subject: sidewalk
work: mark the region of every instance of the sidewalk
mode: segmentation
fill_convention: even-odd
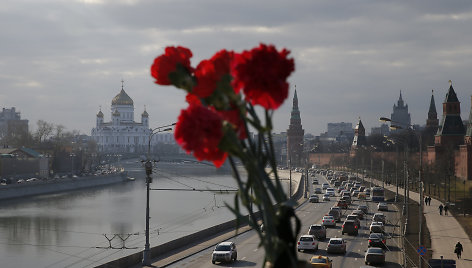
[[[452,259],[456,260],[456,268],[463,268],[472,267],[472,243],[465,231],[456,219],[450,214],[447,216],[439,214],[438,206],[442,203],[438,200],[432,199],[430,206],[424,206],[424,211],[423,211],[431,238],[432,259],[438,259],[442,256],[446,259]],[[459,241],[462,245],[464,250],[462,254],[462,259],[458,260],[456,255],[454,252],[455,244]],[[420,196],[417,192],[410,191],[409,194],[410,199],[419,203]],[[385,189],[396,193],[396,185],[385,186]],[[403,195],[404,191],[403,188],[399,187],[399,195]],[[382,182],[374,179],[373,182],[378,185],[382,185]]]

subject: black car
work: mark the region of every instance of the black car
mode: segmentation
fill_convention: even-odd
[[[358,233],[358,228],[359,228],[356,222],[352,220],[345,220],[342,226],[342,234],[346,233],[349,235],[357,235]]]
[[[371,233],[368,240],[368,247],[377,247],[386,248],[386,240],[384,234],[380,233]]]

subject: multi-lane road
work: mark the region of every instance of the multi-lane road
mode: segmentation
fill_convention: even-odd
[[[327,239],[323,241],[319,241],[319,249],[315,252],[298,252],[299,259],[309,260],[314,255],[320,255],[329,256],[333,261],[333,267],[360,267],[365,266],[364,261],[364,256],[368,246],[369,228],[373,214],[377,211],[376,203],[358,200],[355,199],[352,205],[347,210],[343,210],[343,216],[341,221],[333,228],[328,228],[327,233]],[[236,242],[238,253],[238,257],[237,261],[230,263],[217,263],[216,266],[227,267],[262,267],[262,263],[264,258],[264,249],[258,247],[259,243],[259,239],[257,235],[253,230],[234,237],[231,241]],[[386,261],[384,267],[400,267],[401,259],[399,231],[398,223],[400,216],[395,206],[389,204],[389,210],[383,213],[387,216],[387,222],[384,230],[391,236],[387,240]],[[300,235],[307,233],[308,229],[311,224],[320,223],[322,218],[336,202],[339,198],[339,195],[329,201],[317,203],[312,203],[306,202],[297,208],[297,215],[300,219],[302,223],[302,227]],[[341,227],[346,215],[351,213],[358,204],[365,204],[369,206],[369,212],[366,217],[362,220],[360,230],[358,236],[341,235]],[[216,267],[211,262],[211,256],[213,248],[212,247],[198,253],[166,267]],[[328,254],[325,250],[330,237],[343,237],[347,242],[347,254]],[[326,181],[325,177],[317,175],[320,184]]]

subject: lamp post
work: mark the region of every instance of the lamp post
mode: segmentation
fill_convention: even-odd
[[[418,236],[418,246],[421,246],[422,242],[422,227],[423,205],[423,192],[422,169],[422,161],[423,157],[422,150],[422,137],[421,132],[418,137],[419,139],[419,169],[418,173],[419,191],[419,212],[418,227],[419,231]],[[381,117],[379,121],[387,122],[391,122],[390,128],[395,129],[404,129],[400,126],[392,124],[393,123],[399,123],[385,117]],[[405,187],[406,194],[405,198],[408,203],[409,195],[409,189],[408,191],[409,184],[407,180],[407,184]],[[418,267],[422,267],[422,257],[423,256],[419,255],[418,262]],[[408,131],[412,131],[416,136],[416,134],[412,129],[412,125],[408,125]],[[407,220],[408,218],[408,205],[406,202]],[[406,175],[406,179],[407,177],[409,175]]]
[[[73,153],[70,153],[71,161],[71,173],[73,176],[74,172],[74,157],[77,156]]]
[[[150,257],[150,253],[149,230],[149,218],[150,220],[149,214],[150,184],[152,181],[151,173],[152,174],[153,162],[150,157],[151,141],[153,135],[162,132],[172,130],[172,128],[176,123],[172,124],[158,127],[151,130],[149,135],[148,142],[147,158],[144,164],[145,169],[146,173],[146,224],[145,235],[146,239],[145,246],[143,252],[142,266],[151,266]]]

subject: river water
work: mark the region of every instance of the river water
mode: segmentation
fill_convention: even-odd
[[[146,196],[144,176],[144,170],[140,162],[133,160],[126,160],[121,163],[130,176],[137,179],[133,182],[127,182],[103,187],[36,197],[4,202],[0,203],[0,267],[93,267],[143,250],[145,242],[145,204]],[[233,215],[225,206],[225,202],[233,205],[234,194],[219,194],[211,192],[167,190],[163,191],[153,190],[150,195],[150,241],[151,247],[232,219]],[[195,163],[173,163],[159,162],[151,188],[156,189],[206,189],[221,190],[236,189],[235,182],[229,171],[221,171],[207,165]]]

